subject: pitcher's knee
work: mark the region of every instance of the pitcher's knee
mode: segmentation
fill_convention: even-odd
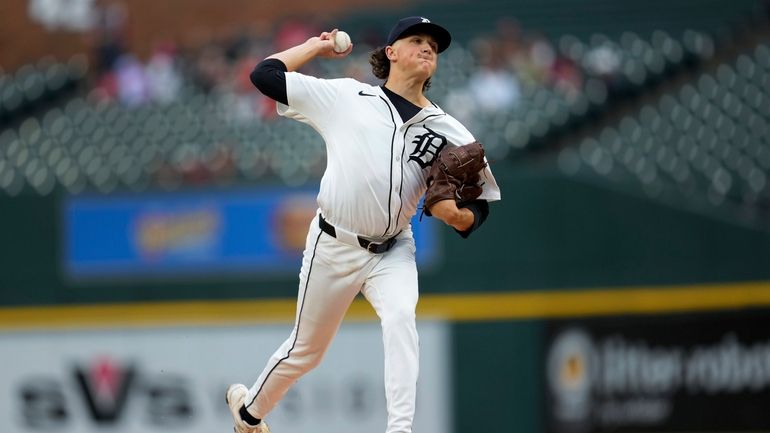
[[[323,358],[323,353],[321,352],[319,353],[315,353],[311,355],[307,356],[308,371],[309,370],[311,370],[319,366]]]
[[[414,309],[409,309],[405,308],[389,312],[382,317],[382,327],[416,327],[416,315]]]
[[[291,353],[287,361],[298,369],[303,373],[305,373],[317,367],[321,363],[325,351],[315,350],[313,351],[307,351]]]

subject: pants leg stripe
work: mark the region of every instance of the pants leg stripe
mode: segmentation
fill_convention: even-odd
[[[318,236],[315,242],[309,268],[303,293],[302,302],[299,308],[299,312],[297,320],[297,330],[295,334],[295,338],[290,349],[287,351],[287,355],[279,360],[266,376],[259,389],[252,400],[245,406],[247,408],[253,404],[259,394],[272,373],[279,364],[290,357],[291,353],[295,346],[299,333],[303,309],[310,278],[311,277],[312,269],[317,247],[321,236],[324,232],[319,232]]]

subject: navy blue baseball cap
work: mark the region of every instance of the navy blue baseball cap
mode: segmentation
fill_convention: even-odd
[[[448,48],[451,42],[451,34],[443,27],[432,22],[426,18],[418,16],[411,16],[399,20],[389,33],[387,41],[387,45],[391,45],[399,39],[419,33],[424,33],[430,35],[436,40],[438,47],[438,53],[442,52]]]

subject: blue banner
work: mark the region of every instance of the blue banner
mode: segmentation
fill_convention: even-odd
[[[143,278],[147,277],[182,278],[204,274],[296,274],[299,270],[308,227],[316,212],[315,189],[264,188],[244,190],[113,195],[85,195],[68,197],[64,204],[64,266],[70,278]],[[435,224],[432,218],[423,218],[421,222],[413,220],[413,230],[417,248],[417,261],[420,266],[431,265],[437,254]]]

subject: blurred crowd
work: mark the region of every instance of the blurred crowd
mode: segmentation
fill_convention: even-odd
[[[569,59],[560,55],[553,45],[545,35],[536,31],[529,31],[519,26],[515,20],[503,18],[498,22],[496,33],[489,35],[481,35],[470,42],[470,49],[478,63],[476,71],[471,75],[469,87],[482,110],[494,110],[511,107],[517,103],[522,85],[550,87],[562,93],[568,99],[575,98],[582,85],[582,75],[577,65]],[[497,89],[491,93],[489,89]]]
[[[542,33],[522,28],[513,18],[501,18],[493,32],[478,35],[469,41],[465,47],[474,61],[466,80],[448,90],[446,97],[446,105],[456,110],[453,114],[464,122],[472,122],[475,115],[485,116],[499,112],[517,109],[522,101],[524,88],[549,88],[560,94],[565,100],[570,101],[577,97],[582,88],[583,78],[580,68],[571,60],[561,55],[547,37]]]
[[[249,74],[258,61],[270,54],[298,44],[330,27],[309,17],[288,19],[277,25],[269,37],[260,36],[247,30],[210,40],[197,47],[181,47],[170,41],[159,41],[148,58],[140,58],[127,47],[125,41],[126,15],[119,6],[104,11],[98,26],[94,51],[95,79],[91,97],[99,101],[115,101],[129,107],[152,103],[164,104],[176,100],[185,92],[224,93],[236,96],[234,110],[245,118],[256,116],[263,119],[275,118],[274,104],[260,96],[250,83]],[[462,104],[450,103],[454,107],[463,106],[465,110],[486,113],[515,108],[521,99],[523,86],[547,86],[562,94],[568,100],[578,96],[583,79],[579,66],[559,52],[544,34],[523,29],[513,18],[501,18],[493,32],[478,35],[469,41],[455,41],[451,50],[463,50],[470,54],[461,74],[464,80],[451,82],[443,95],[431,95],[450,102],[459,98]],[[353,34],[355,52],[349,58],[332,67],[335,73],[372,83],[379,82],[370,72],[367,54],[381,42],[384,29],[364,28]],[[309,72],[321,74],[331,72],[314,62],[305,67]],[[439,70],[437,80],[442,80],[443,64]]]
[[[266,56],[296,45],[332,27],[312,17],[294,17],[277,24],[267,32],[243,29],[212,37],[192,47],[160,40],[147,56],[138,56],[127,44],[127,15],[118,3],[103,10],[93,40],[92,65],[93,78],[88,97],[94,103],[115,103],[129,109],[152,105],[171,105],[202,96],[216,106],[217,116],[240,125],[272,123],[277,117],[275,102],[254,89],[249,76],[255,65]],[[526,96],[526,88],[548,87],[567,101],[577,97],[583,84],[581,70],[573,61],[563,56],[543,34],[522,28],[513,18],[502,18],[491,32],[478,34],[468,41],[456,39],[448,51],[442,55],[438,72],[428,96],[473,130],[482,128],[474,121],[480,116],[515,111]],[[198,184],[234,178],[239,145],[218,138],[205,156],[183,144],[173,151],[173,157],[162,159],[153,177],[159,184]],[[325,77],[350,77],[372,84],[381,84],[370,71],[369,56],[371,51],[381,45],[387,29],[363,26],[351,30],[354,46],[354,53],[340,61],[311,62],[303,68],[306,73]],[[254,171],[265,170],[256,162]]]

